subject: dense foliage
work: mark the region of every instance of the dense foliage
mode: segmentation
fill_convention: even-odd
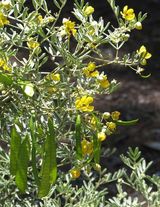
[[[123,162],[131,170],[122,169],[112,174],[105,169],[101,169],[100,160],[102,153],[106,154],[109,150],[102,150],[102,142],[117,130],[115,129],[120,125],[134,124],[138,120],[125,121],[121,120],[119,111],[107,112],[101,113],[95,109],[94,102],[97,94],[112,94],[118,87],[117,80],[108,80],[107,74],[101,70],[112,64],[117,64],[131,69],[144,78],[150,75],[144,75],[144,67],[151,55],[143,45],[131,54],[120,55],[120,50],[128,40],[131,32],[135,29],[142,30],[142,21],[146,18],[146,14],[135,14],[134,10],[126,6],[120,11],[114,0],[108,0],[117,20],[116,26],[104,22],[103,17],[96,21],[93,16],[94,8],[84,1],[75,0],[73,12],[76,22],[64,17],[59,27],[59,20],[66,0],[53,0],[56,12],[52,14],[45,0],[33,0],[32,5],[34,9],[27,7],[25,0],[5,0],[0,2],[0,89],[1,115],[0,122],[2,147],[0,153],[0,181],[1,191],[0,202],[2,206],[53,206],[57,207],[61,206],[88,207],[113,206],[136,207],[145,205],[155,207],[160,205],[160,177],[146,175],[146,171],[150,165],[141,157],[138,149],[129,149],[128,156],[121,156]],[[116,183],[117,195],[109,196],[108,189],[108,183]],[[104,47],[111,47],[115,56],[104,55]],[[134,190],[137,194],[128,195],[125,185]],[[51,68],[42,69],[47,61],[50,61]]]

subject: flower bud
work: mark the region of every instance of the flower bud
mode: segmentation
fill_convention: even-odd
[[[85,10],[84,9],[84,14],[87,16],[91,15],[94,11],[94,8],[91,6],[87,6]]]
[[[135,28],[138,30],[142,30],[142,26],[141,22],[137,22],[135,25]]]
[[[97,170],[95,171],[100,172],[101,170],[101,165],[100,165],[97,163],[96,162],[93,166],[94,170]]]
[[[110,113],[108,112],[104,112],[103,114],[103,118],[106,119],[110,118]]]
[[[77,168],[72,168],[70,171],[71,177],[74,179],[76,179],[80,177],[80,170]]]

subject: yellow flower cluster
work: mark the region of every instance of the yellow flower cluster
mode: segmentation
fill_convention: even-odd
[[[4,16],[4,15],[1,11],[0,13],[0,27],[4,27],[2,26],[7,25],[10,23],[6,16]]]
[[[146,60],[150,58],[151,58],[152,54],[151,56],[151,53],[149,53],[144,45],[142,45],[139,50],[137,50],[138,55],[142,58],[141,63],[140,61],[141,65],[146,65],[147,63],[147,61]]]
[[[133,9],[131,8],[128,9],[128,5],[126,5],[125,7],[124,5],[123,12],[121,12],[122,17],[126,20],[130,21],[134,19],[135,18],[135,14]]]
[[[94,110],[94,106],[89,105],[92,103],[93,103],[93,97],[89,96],[84,96],[81,98],[77,98],[75,102],[76,109],[81,111],[84,112],[92,112]]]
[[[93,150],[93,143],[88,141],[85,139],[83,139],[81,143],[82,151],[83,156],[92,154]]]
[[[83,156],[89,155],[88,156],[92,154],[93,152],[93,143],[89,141],[88,141],[85,139],[84,138],[81,142],[82,152]],[[70,171],[71,177],[74,179],[76,179],[80,177],[81,173],[81,167],[73,167]]]
[[[123,12],[120,12],[122,16],[122,18],[123,18],[128,21],[130,21],[134,23],[134,25],[132,29],[134,28],[138,30],[142,30],[142,23],[139,21],[136,22],[136,18],[134,17],[136,17],[133,9],[132,8],[128,8],[128,5],[126,5],[125,7],[124,5]]]
[[[110,84],[108,80],[106,75],[102,74],[104,73],[99,74],[98,70],[96,70],[96,66],[94,62],[89,62],[87,66],[87,68],[86,66],[83,70],[83,75],[84,73],[86,77],[91,78],[97,78],[98,82],[102,88],[108,88]]]
[[[74,36],[77,32],[77,30],[75,28],[75,22],[73,22],[65,18],[63,20],[63,24],[65,32],[68,36],[73,35]]]
[[[31,49],[35,49],[39,47],[41,45],[39,43],[32,38],[30,38],[27,43],[28,48]]]
[[[87,76],[85,77],[96,77],[100,74],[99,73],[96,69],[95,71],[96,67],[96,66],[94,62],[89,62],[91,63],[88,63],[87,67],[83,69],[83,73]]]
[[[0,68],[4,68],[2,69],[9,72],[12,72],[12,68],[8,66],[7,62],[3,59],[1,57],[0,60]]]

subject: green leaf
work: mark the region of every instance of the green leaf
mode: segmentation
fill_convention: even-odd
[[[17,167],[17,165],[18,155],[21,143],[21,138],[18,132],[17,131],[15,126],[13,126],[11,130],[11,135],[10,150],[10,172],[12,175],[16,175]]]
[[[53,0],[53,1],[56,7],[57,6],[60,10],[61,7],[57,0]]]
[[[99,140],[98,139],[97,134],[94,133],[93,136],[93,154],[95,163],[99,163],[100,162],[100,158],[101,144]]]
[[[16,177],[15,178],[16,184],[19,190],[23,193],[24,193],[27,187],[27,171],[29,160],[29,143],[28,136],[26,136],[21,145],[20,148],[18,156],[17,165]]]
[[[32,0],[33,7],[36,9],[38,8],[38,4],[37,0]]]
[[[75,129],[76,133],[75,132],[76,144],[76,151],[77,159],[81,159],[82,158],[82,154],[81,139],[81,119],[80,115],[78,115],[76,121],[76,125]]]
[[[41,180],[38,191],[38,197],[41,198],[47,196],[47,194],[48,194],[52,184],[56,181],[57,175],[57,170],[56,153],[56,145],[55,134],[54,129],[53,122],[50,118],[48,121],[48,126],[49,130],[47,134],[47,137],[45,143],[45,149],[43,161],[41,171]]]
[[[37,185],[39,185],[39,181],[38,172],[36,164],[36,141],[35,134],[36,130],[35,123],[33,120],[33,117],[31,117],[29,121],[29,125],[31,133],[32,147],[32,164],[33,174]]]
[[[11,85],[13,82],[12,77],[6,74],[4,74],[0,73],[0,82],[4,84],[5,85]]]
[[[134,125],[140,120],[138,119],[134,119],[136,120],[125,121],[119,120],[115,123],[118,125],[123,126],[127,126]]]

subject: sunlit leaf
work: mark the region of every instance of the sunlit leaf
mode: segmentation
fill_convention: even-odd
[[[15,126],[13,126],[11,130],[11,135],[10,150],[10,171],[12,175],[15,175],[17,170],[17,163],[19,152],[20,147],[21,143],[21,138],[18,132],[17,131]]]
[[[57,169],[56,152],[56,147],[55,134],[54,129],[53,122],[50,118],[48,121],[48,126],[49,130],[47,134],[47,137],[45,143],[45,148],[43,160],[41,171],[41,180],[38,191],[38,197],[41,198],[46,196],[49,192],[52,184],[56,181],[57,173]]]
[[[115,123],[118,125],[124,126],[128,126],[133,125],[137,123],[139,119],[134,119],[136,120],[125,121],[119,120]]]
[[[82,158],[82,154],[81,139],[81,119],[80,115],[78,115],[76,121],[76,129],[75,127],[76,132],[75,136],[76,140],[76,154],[78,159],[81,159]]]
[[[18,155],[17,166],[16,176],[15,178],[16,184],[19,190],[23,193],[24,193],[27,187],[27,171],[29,160],[29,145],[28,136],[26,136],[26,137],[23,141],[20,147]]]

